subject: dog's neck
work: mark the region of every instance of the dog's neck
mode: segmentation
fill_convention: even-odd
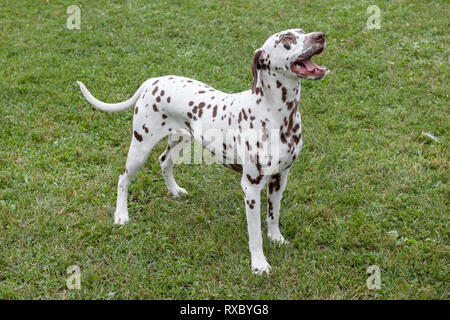
[[[261,70],[256,88],[252,93],[257,105],[266,106],[270,107],[272,112],[276,118],[282,119],[291,114],[293,110],[297,110],[300,99],[301,80],[300,79],[277,76],[273,76],[273,72],[270,70]]]

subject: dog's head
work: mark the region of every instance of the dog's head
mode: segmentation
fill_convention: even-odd
[[[320,32],[305,33],[302,29],[290,29],[275,34],[268,38],[262,47],[254,52],[253,63],[252,69],[254,80],[257,78],[258,71],[262,69],[268,69],[285,77],[294,78],[302,78],[312,80],[318,80],[323,78],[326,73],[326,68],[318,65],[311,60],[312,56],[316,55],[321,53],[325,47],[325,37],[324,33]]]

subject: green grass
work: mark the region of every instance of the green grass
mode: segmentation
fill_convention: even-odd
[[[300,1],[77,1],[21,1],[3,0],[0,5],[0,299],[54,299],[166,299],[338,299],[449,299],[449,119],[448,115],[449,91],[449,3],[445,1]],[[292,245],[279,248],[264,238],[265,253],[273,268],[270,277],[251,275],[244,204],[237,174],[221,166],[180,165],[175,168],[176,179],[190,194],[177,199],[169,197],[156,159],[166,145],[159,143],[131,186],[129,199],[130,223],[123,227],[113,226],[117,179],[124,166],[131,137],[132,112],[109,114],[95,110],[83,99],[75,80],[81,80],[101,100],[112,102],[127,100],[145,79],[170,74],[189,76],[231,93],[250,89],[252,54],[272,33],[296,26],[308,31],[325,31],[328,48],[315,60],[333,71],[321,82],[302,82],[303,150],[291,171],[282,203],[281,230]],[[66,267],[75,264],[81,267],[81,291],[66,289]],[[66,7],[75,4],[81,5],[81,30],[66,29]],[[382,12],[381,30],[366,30],[367,6],[378,4]],[[366,270],[371,264],[381,267],[381,290],[366,289]],[[425,131],[441,138],[441,144],[421,135]]]

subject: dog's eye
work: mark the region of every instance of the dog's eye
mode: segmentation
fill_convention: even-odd
[[[288,36],[283,38],[283,43],[285,43],[286,44],[291,42],[292,40],[292,38]]]

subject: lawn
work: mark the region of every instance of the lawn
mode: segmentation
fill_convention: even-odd
[[[2,0],[0,10],[0,299],[449,299],[449,96],[449,2],[445,1],[150,1],[26,1]],[[269,242],[263,225],[265,254],[272,268],[270,277],[251,274],[247,228],[239,174],[219,165],[176,165],[175,178],[190,193],[175,200],[167,193],[157,159],[166,146],[162,142],[156,147],[130,187],[129,200],[130,223],[124,226],[113,226],[117,179],[123,169],[131,137],[132,111],[110,114],[96,110],[83,99],[75,80],[82,80],[97,98],[111,103],[128,99],[145,79],[166,74],[182,75],[198,79],[228,93],[250,89],[252,53],[273,33],[295,27],[327,33],[327,49],[314,60],[332,70],[322,82],[303,81],[301,108],[304,149],[292,167],[282,203],[281,231],[291,244],[281,248]],[[81,30],[66,28],[67,6],[78,5],[81,10]],[[367,8],[375,3],[381,10],[380,29],[366,29]],[[80,266],[81,289],[69,290],[66,284],[68,266]],[[369,290],[366,285],[368,266],[380,267],[381,289]],[[424,131],[440,138],[440,143],[423,135]],[[266,206],[264,201],[261,210],[265,218]]]

